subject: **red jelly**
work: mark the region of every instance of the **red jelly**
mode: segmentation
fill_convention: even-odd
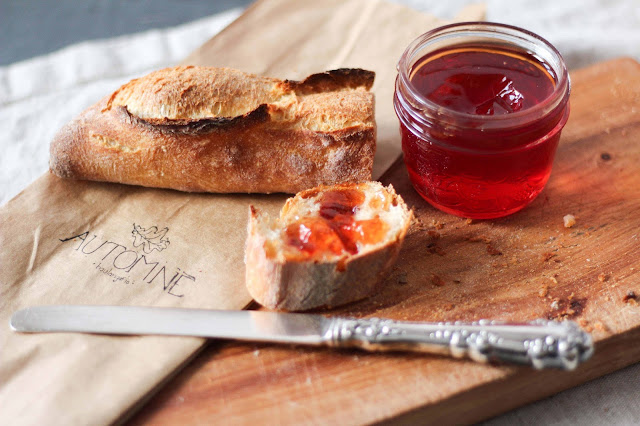
[[[541,192],[549,177],[560,133],[568,117],[569,79],[563,60],[555,48],[538,36],[517,28],[498,24],[468,23],[442,27],[424,35],[411,44],[399,62],[394,105],[400,121],[404,159],[413,185],[423,198],[441,210],[464,217],[485,219],[505,216],[523,208]]]
[[[327,254],[340,255],[344,253],[355,254],[359,252],[358,244],[370,244],[381,240],[388,230],[388,225],[378,217],[364,220],[355,220],[354,216],[365,200],[365,193],[354,185],[354,188],[342,188],[324,192],[318,197],[319,211],[319,217],[303,217],[298,221],[287,226],[285,230],[287,244],[298,249],[306,258]]]

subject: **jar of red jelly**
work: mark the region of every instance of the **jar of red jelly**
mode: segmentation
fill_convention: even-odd
[[[540,193],[548,180],[561,131],[568,118],[570,83],[566,66],[559,52],[549,42],[530,32],[516,27],[492,23],[473,22],[445,26],[426,33],[411,43],[399,61],[394,104],[400,123],[404,160],[413,186],[422,197],[437,208],[462,217],[488,219],[509,215],[525,207]]]

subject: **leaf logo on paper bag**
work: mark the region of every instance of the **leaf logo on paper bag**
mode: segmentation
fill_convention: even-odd
[[[164,238],[168,231],[167,227],[159,231],[157,226],[153,226],[147,229],[135,224],[132,232],[134,239],[133,243],[134,247],[138,247],[142,246],[144,253],[148,254],[155,250],[161,251],[167,248],[170,242],[168,238]]]
[[[91,236],[89,231],[58,240],[64,243],[73,241],[78,243],[74,250],[93,261],[92,265],[102,274],[108,276],[113,283],[120,282],[127,285],[142,282],[146,284],[161,284],[164,292],[169,295],[177,297],[184,297],[184,284],[190,281],[195,281],[195,277],[176,267],[171,267],[164,261],[155,259],[151,256],[154,251],[161,252],[168,248],[170,242],[166,236],[169,230],[168,226],[160,230],[157,225],[146,228],[134,223],[132,233],[134,250],[112,239],[100,238],[95,234]]]

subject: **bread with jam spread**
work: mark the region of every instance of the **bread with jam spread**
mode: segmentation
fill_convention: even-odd
[[[334,307],[364,298],[371,294],[395,261],[412,218],[412,213],[390,184],[387,188],[377,182],[323,186],[303,191],[286,201],[278,219],[271,219],[250,206],[245,258],[246,268],[246,285],[251,296],[260,304],[271,309],[297,311],[321,307]]]
[[[61,129],[50,145],[50,170],[60,177],[121,183],[198,192],[292,193],[321,184],[360,182],[370,179],[375,149],[376,127],[374,119],[374,97],[370,91],[375,73],[359,69],[340,69],[312,75],[301,81],[281,80],[253,75],[227,68],[181,66],[156,71],[126,84],[85,111]]]

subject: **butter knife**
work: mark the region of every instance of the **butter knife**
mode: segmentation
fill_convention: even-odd
[[[230,311],[172,308],[114,306],[62,306],[36,306],[17,311],[10,320],[11,329],[20,332],[75,332],[122,335],[171,335],[308,345],[323,345],[335,347],[355,347],[370,351],[402,351],[406,350],[447,355],[458,358],[467,357],[480,362],[503,362],[529,365],[537,369],[554,368],[573,370],[593,354],[592,337],[572,321],[557,322],[538,319],[528,323],[514,324],[483,320],[471,323],[443,323],[401,322],[387,319],[371,318],[356,319],[335,317],[330,318],[315,314],[285,313],[254,311]]]

